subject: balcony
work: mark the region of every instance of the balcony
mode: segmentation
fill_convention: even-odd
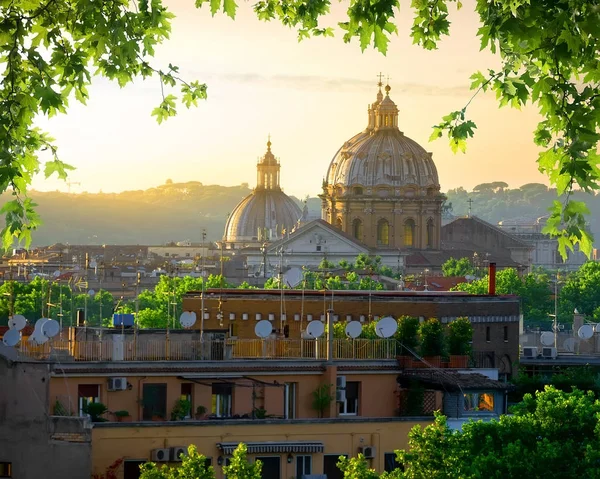
[[[151,361],[208,361],[253,359],[298,360],[326,360],[328,347],[327,339],[231,339],[206,341],[181,339],[140,340],[130,336],[123,340],[119,337],[93,341],[57,340],[36,346],[31,345],[28,341],[23,341],[19,349],[19,356],[24,359],[55,360],[62,362]],[[393,339],[333,339],[333,360],[395,360],[397,342]]]

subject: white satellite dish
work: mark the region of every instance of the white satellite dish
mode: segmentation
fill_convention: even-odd
[[[575,339],[573,338],[569,338],[565,340],[563,344],[563,349],[567,352],[571,353],[574,352],[575,346]]]
[[[56,320],[50,319],[44,323],[41,328],[41,335],[47,338],[51,338],[57,335],[60,331],[60,325]]]
[[[9,319],[8,324],[8,325],[10,329],[14,329],[18,331],[22,330],[26,325],[26,321],[27,321],[25,317],[21,315],[14,315],[13,317]]]
[[[189,328],[193,326],[195,324],[196,320],[196,312],[184,311],[181,315],[179,319],[180,323],[181,324],[183,328]]]
[[[347,336],[353,339],[359,337],[362,331],[362,324],[358,321],[352,321],[348,323],[347,324],[345,328],[345,332]]]
[[[14,329],[10,329],[4,334],[3,339],[3,343],[7,346],[12,347],[16,345],[20,340],[20,334],[19,330]]]
[[[49,338],[45,336],[40,332],[42,331],[34,331],[33,335],[29,337],[29,342],[31,342],[35,345],[39,345],[43,344],[48,341]]]
[[[545,346],[552,346],[554,343],[554,335],[552,332],[546,331],[541,334],[540,339],[541,344]]]
[[[378,337],[384,338],[388,338],[392,336],[396,333],[398,325],[396,320],[391,317],[384,317],[376,323],[375,328],[376,333]]]
[[[34,332],[32,336],[34,336],[38,333],[41,333],[43,325],[50,320],[47,318],[41,318],[37,320],[34,326]]]
[[[61,274],[62,273],[58,270],[56,270],[53,272],[53,276],[56,278],[60,276]]]
[[[585,324],[578,329],[578,333],[577,333],[579,337],[580,338],[584,340],[590,339],[593,335],[594,334],[594,330],[592,326],[588,324]]]
[[[306,331],[309,337],[312,338],[317,338],[321,336],[324,332],[324,325],[322,322],[318,321],[311,321],[313,322],[309,323]]]
[[[262,320],[255,324],[255,335],[260,338],[265,338],[269,336],[272,332],[273,328],[272,323],[268,320]]]
[[[88,292],[89,297],[90,296],[94,296],[95,295],[95,291],[92,289],[91,288]]]

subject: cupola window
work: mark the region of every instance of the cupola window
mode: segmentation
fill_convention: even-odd
[[[427,236],[427,241],[426,243],[428,248],[434,247],[433,246],[433,240],[434,228],[433,219],[429,218],[427,222],[426,234]]]
[[[353,236],[357,239],[362,241],[363,237],[363,225],[361,220],[357,218],[358,219],[354,219],[353,224]]]
[[[378,222],[377,233],[377,241],[379,245],[389,245],[389,224],[387,220],[383,219]]]
[[[404,247],[414,247],[415,227],[415,222],[411,219],[407,219],[404,225]]]

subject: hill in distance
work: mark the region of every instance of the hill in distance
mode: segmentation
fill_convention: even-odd
[[[126,191],[119,193],[69,193],[32,191],[30,195],[37,204],[44,224],[33,234],[33,245],[40,246],[59,242],[74,244],[134,244],[159,245],[174,241],[184,241],[201,242],[202,230],[206,230],[208,241],[221,239],[227,218],[239,201],[252,192],[247,183],[237,186],[205,185],[196,181],[176,184],[168,180],[165,184],[145,190]],[[500,221],[532,219],[547,215],[547,209],[556,198],[556,191],[536,182],[511,189],[502,181],[477,185],[471,193],[460,187],[446,193],[454,215],[464,215],[468,213],[468,200],[472,198],[472,214],[494,224]],[[575,199],[585,199],[590,209],[590,227],[596,238],[600,237],[600,196],[575,193]],[[315,197],[306,199],[311,217],[320,217],[320,200]],[[10,199],[10,195],[6,194],[0,196],[0,205]],[[291,197],[300,205],[301,199]]]

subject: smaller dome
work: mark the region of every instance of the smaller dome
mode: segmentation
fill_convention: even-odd
[[[238,204],[229,217],[226,224],[224,238],[225,242],[246,241],[250,242],[259,240],[264,230],[271,231],[276,235],[285,229],[289,231],[295,226],[302,217],[302,212],[299,207],[293,200],[280,190],[258,189],[245,198]]]

